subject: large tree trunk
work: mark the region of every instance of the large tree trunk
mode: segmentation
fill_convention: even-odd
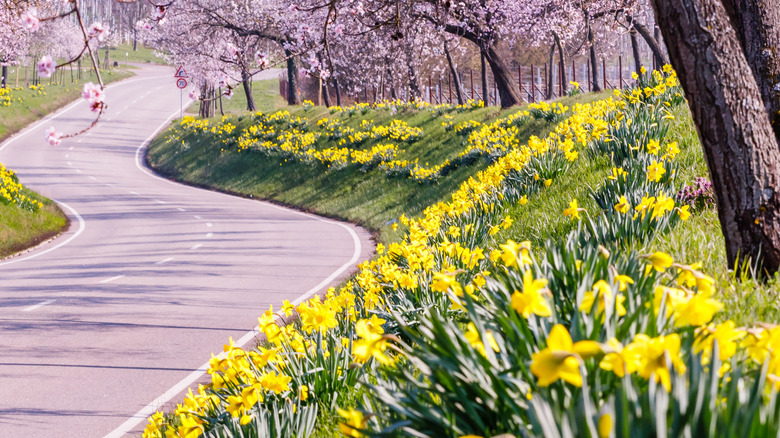
[[[737,261],[751,260],[761,274],[774,274],[780,265],[780,170],[780,150],[761,100],[760,91],[721,0],[652,0],[653,6],[667,46],[672,64],[676,69],[685,92],[699,133],[715,191],[719,217],[726,244],[726,250],[729,266],[734,266]]]
[[[559,53],[559,71],[561,87],[561,95],[563,96],[568,94],[568,82],[566,74],[566,63],[564,49],[558,33],[553,33],[555,43],[558,49]]]
[[[633,26],[629,32],[631,44],[635,67],[634,66],[636,74],[641,74],[641,69],[642,65],[641,63],[641,59],[637,37],[637,32]]]
[[[486,60],[490,66],[498,92],[502,108],[509,108],[521,103],[520,95],[513,78],[509,70],[495,50],[493,46],[486,46]]]
[[[459,105],[463,105],[465,103],[464,94],[462,88],[462,84],[456,67],[449,51],[447,42],[445,39],[444,44],[444,50],[450,71],[450,74],[452,78],[452,83],[455,87],[457,100]]]
[[[247,106],[247,110],[252,112],[256,111],[256,107],[253,96],[250,84],[251,78],[248,71],[244,68],[241,68],[242,85],[246,96]]]
[[[741,45],[759,88],[766,110],[769,115],[776,138],[780,141],[780,3],[776,0],[723,0],[724,5],[738,36]]]
[[[338,80],[334,78],[333,80],[334,88],[336,95],[337,102],[337,106],[342,106],[342,103],[341,92]]]
[[[296,105],[300,104],[300,99],[298,89],[299,88],[298,81],[298,72],[293,53],[289,50],[285,48],[285,55],[287,59],[287,70],[288,82],[287,99],[288,105]]]
[[[590,69],[591,73],[592,89],[595,92],[600,92],[602,88],[599,83],[598,64],[595,49],[595,45],[594,36],[590,19],[589,15],[586,13],[587,41],[588,41],[591,67]]]

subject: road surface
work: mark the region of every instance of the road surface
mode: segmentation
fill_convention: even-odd
[[[0,161],[18,173],[23,184],[59,202],[72,220],[70,230],[47,244],[16,257],[0,261],[0,437],[89,437],[120,436],[143,429],[145,415],[154,409],[175,403],[189,383],[202,375],[202,365],[230,339],[251,341],[258,316],[271,304],[277,310],[284,299],[295,301],[338,283],[374,250],[368,233],[362,229],[271,205],[176,184],[153,175],[143,164],[142,146],[173,117],[178,117],[180,96],[170,68],[145,66],[133,77],[108,88],[106,117],[90,134],[68,139],[55,149],[44,142],[44,131],[52,125],[60,132],[74,132],[88,125],[92,116],[83,100],[0,145]]]

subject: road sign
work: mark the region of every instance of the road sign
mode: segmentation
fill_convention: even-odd
[[[188,78],[188,74],[187,73],[184,69],[183,66],[180,66],[177,70],[174,76],[176,78]]]
[[[182,89],[186,88],[188,84],[187,80],[183,78],[179,78],[176,83],[177,87],[181,89]]]

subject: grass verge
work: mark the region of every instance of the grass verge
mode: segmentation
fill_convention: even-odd
[[[0,259],[4,258],[23,250],[34,246],[58,234],[68,227],[69,222],[66,216],[54,202],[29,190],[25,189],[23,194],[42,203],[43,207],[34,212],[11,205],[0,204],[0,221],[3,225],[0,229]]]

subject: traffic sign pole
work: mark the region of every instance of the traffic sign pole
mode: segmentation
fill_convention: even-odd
[[[183,90],[187,87],[188,83],[187,80],[188,76],[182,65],[177,70],[174,76],[177,79],[176,82],[177,87],[180,88],[180,118],[184,119],[183,118]]]
[[[180,118],[183,119],[183,89],[180,89]]]

